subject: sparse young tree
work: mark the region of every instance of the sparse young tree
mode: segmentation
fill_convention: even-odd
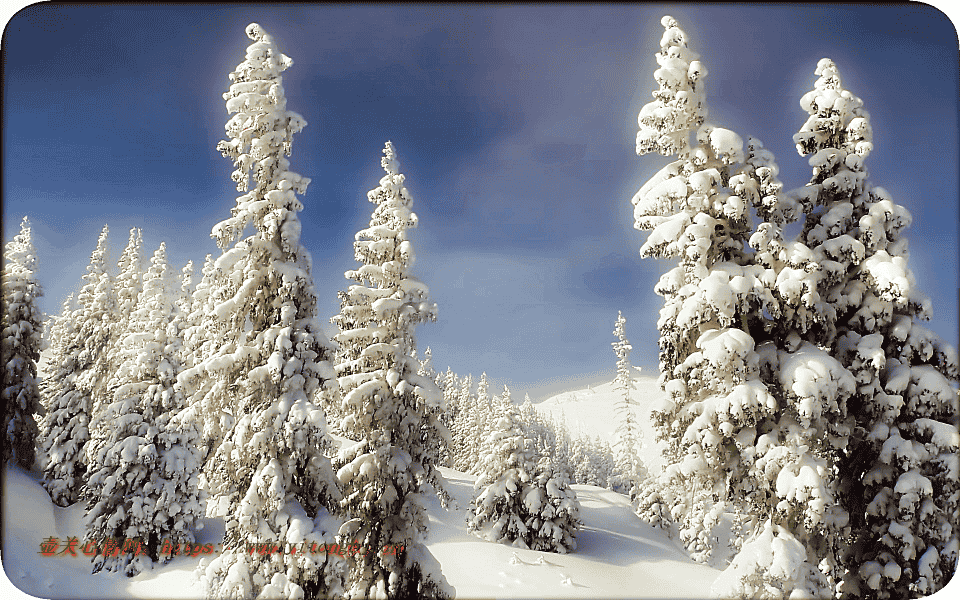
[[[632,347],[626,339],[625,330],[626,319],[619,313],[613,334],[618,338],[612,345],[617,359],[617,376],[615,380],[615,386],[622,396],[617,406],[619,421],[617,428],[616,455],[617,484],[615,490],[634,495],[634,488],[646,475],[644,467],[638,456],[638,446],[642,435],[633,412],[634,403],[631,396],[634,385],[629,355]]]
[[[414,328],[421,322],[436,320],[436,305],[429,300],[428,288],[411,274],[415,255],[408,231],[418,225],[411,195],[404,183],[393,145],[387,141],[381,163],[386,173],[378,187],[368,193],[368,200],[376,205],[368,227],[357,233],[354,249],[360,267],[344,274],[356,283],[340,294],[341,312],[331,320],[341,329],[336,338],[341,347],[337,369],[343,394],[344,434],[358,443],[340,452],[344,465],[337,474],[344,495],[341,507],[351,519],[339,530],[342,542],[359,544],[369,552],[351,556],[352,568],[347,589],[348,597],[424,598],[453,596],[453,591],[440,572],[439,564],[423,543],[428,524],[424,499],[425,487],[430,486],[445,500],[438,467],[440,442],[450,436],[439,419],[443,409],[441,392],[433,380],[417,373],[420,365],[412,356],[416,346]],[[397,552],[382,552],[386,546]]]
[[[91,416],[97,412],[96,399],[101,393],[108,370],[106,360],[113,319],[116,313],[116,300],[107,266],[108,227],[104,226],[84,277],[86,282],[77,296],[77,308],[60,320],[64,326],[59,332],[62,337],[56,341],[55,368],[50,378],[50,385],[43,388],[49,395],[47,402],[48,410],[41,423],[40,432],[42,443],[43,484],[56,505],[65,506],[75,503],[80,497],[80,492],[86,477],[86,445],[90,437],[89,427]]]
[[[29,220],[24,216],[19,233],[5,246],[2,286],[3,313],[0,325],[0,364],[2,368],[2,421],[4,440],[0,462],[12,461],[29,470],[34,467],[38,432],[36,416],[43,414],[37,377],[37,364],[40,358],[42,331],[42,318],[37,306],[37,298],[43,294],[36,277],[37,262]]]
[[[196,422],[176,418],[186,403],[175,379],[180,367],[180,341],[175,321],[175,281],[167,264],[165,243],[153,255],[134,309],[128,320],[128,332],[119,342],[114,354],[120,361],[107,386],[113,393],[113,402],[105,405],[92,426],[106,433],[101,443],[88,454],[88,475],[84,496],[89,498],[84,520],[87,539],[95,543],[110,538],[131,540],[131,551],[112,556],[99,554],[94,557],[94,570],[122,571],[129,577],[151,568],[156,561],[165,562],[173,558],[169,550],[162,556],[163,544],[192,543],[203,513],[199,487],[199,431]]]
[[[204,468],[209,494],[207,516],[225,518],[224,552],[202,567],[201,578],[209,596],[220,598],[250,598],[258,595],[311,598],[342,594],[342,565],[335,555],[285,552],[249,553],[247,543],[332,543],[335,523],[328,514],[341,498],[326,451],[331,447],[323,411],[313,399],[338,390],[331,363],[332,348],[316,321],[316,302],[309,254],[300,241],[301,223],[296,213],[304,208],[297,196],[304,193],[310,180],[290,170],[291,137],[306,125],[301,116],[287,109],[281,73],[293,63],[258,24],[250,24],[245,31],[253,43],[247,48],[245,60],[229,75],[232,83],[224,97],[228,113],[232,114],[225,127],[229,139],[218,144],[219,151],[234,162],[233,180],[241,193],[229,218],[216,225],[211,233],[224,253],[206,270],[202,284],[211,315],[197,325],[213,335],[214,344],[204,349],[193,335],[191,345],[200,361],[177,378],[191,397],[192,418],[218,425],[204,429],[212,452]],[[253,188],[249,187],[249,173],[255,174]]]

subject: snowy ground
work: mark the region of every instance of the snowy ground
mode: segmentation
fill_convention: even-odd
[[[658,530],[636,519],[625,496],[594,486],[574,485],[582,506],[583,525],[574,554],[562,555],[524,550],[481,540],[466,532],[465,521],[475,478],[450,469],[442,469],[455,504],[445,511],[435,499],[428,505],[431,525],[428,545],[460,598],[706,598],[719,570],[692,562],[674,541]],[[92,574],[86,557],[42,557],[39,552],[41,542],[49,537],[81,536],[83,506],[54,507],[35,476],[7,465],[3,490],[3,566],[7,576],[20,590],[0,577],[0,597],[9,600],[32,598],[199,598],[202,594],[193,571],[201,558],[178,557],[165,566],[129,579],[112,573]],[[557,394],[536,405],[542,413],[564,421],[572,431],[611,440],[617,423],[614,408],[620,394],[609,381]],[[663,395],[654,377],[643,374],[635,380],[636,413],[646,441],[642,454],[650,469],[660,463],[648,415],[650,407]],[[222,542],[223,526],[219,520],[207,520],[197,539],[202,544]],[[930,599],[945,600],[960,598],[957,581]]]
[[[561,555],[525,550],[480,540],[466,532],[465,521],[475,478],[449,469],[442,469],[456,505],[445,511],[435,499],[429,507],[431,528],[428,544],[460,598],[633,598],[652,597],[695,598],[704,597],[719,571],[691,562],[670,539],[634,517],[626,497],[594,486],[574,486],[582,505],[583,528],[578,537],[578,550],[573,554]],[[10,465],[5,473],[3,563],[8,578],[21,590],[42,598],[196,598],[202,595],[193,571],[201,558],[178,557],[164,567],[130,578],[110,573],[90,574],[89,560],[84,555],[44,557],[38,551],[43,540],[51,536],[61,539],[81,535],[82,505],[63,508],[53,507],[36,477]],[[223,530],[220,522],[209,520],[200,535],[199,543],[219,543]],[[3,598],[29,597],[14,593],[3,593]]]
[[[647,597],[704,598],[720,571],[692,562],[676,544],[659,531],[637,520],[625,496],[593,486],[574,485],[582,506],[583,528],[578,537],[578,549],[572,554],[562,555],[525,550],[480,540],[467,532],[465,522],[475,478],[450,469],[441,469],[456,504],[445,511],[434,498],[429,507],[431,526],[428,544],[460,598],[638,598]],[[198,598],[202,594],[193,572],[201,557],[178,557],[165,566],[129,579],[112,573],[90,574],[89,559],[82,555],[45,557],[40,554],[40,544],[51,535],[65,541],[70,536],[81,537],[83,506],[54,507],[34,475],[12,466],[6,467],[3,500],[4,527],[3,564],[7,577],[20,589],[40,598]],[[575,421],[590,435],[610,436],[615,425],[613,406],[618,397],[611,382],[557,395],[537,405],[546,414],[562,414],[569,424]],[[641,378],[634,396],[642,408],[661,393],[653,378]],[[202,544],[222,542],[223,524],[217,520],[207,520],[198,540]],[[0,585],[0,594],[4,599],[30,597],[14,590],[9,593]],[[652,441],[652,430],[643,432]]]

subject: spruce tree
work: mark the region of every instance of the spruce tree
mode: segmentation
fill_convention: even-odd
[[[956,567],[958,536],[953,524],[960,504],[960,487],[951,472],[958,448],[956,392],[949,380],[958,381],[957,353],[916,321],[929,318],[930,302],[919,290],[908,265],[907,239],[901,233],[910,223],[911,215],[882,188],[871,186],[864,163],[873,149],[871,123],[860,99],[844,88],[836,65],[827,58],[817,64],[815,89],[804,95],[799,104],[810,116],[794,138],[799,154],[808,156],[814,174],[809,184],[795,194],[811,206],[800,237],[819,267],[808,276],[822,301],[819,313],[804,337],[827,348],[856,379],[856,391],[847,401],[852,433],[843,439],[838,501],[848,514],[851,539],[843,544],[831,576],[842,579],[840,590],[843,596],[889,598],[915,597],[935,593],[951,578]]]
[[[118,262],[118,275],[113,278],[113,288],[115,299],[115,307],[103,361],[105,365],[103,383],[96,392],[92,406],[104,408],[114,401],[111,379],[124,361],[121,341],[130,332],[129,325],[132,314],[136,310],[139,297],[143,287],[144,275],[141,258],[142,238],[141,231],[137,228],[131,228],[128,242]],[[111,434],[109,419],[101,418],[100,409],[96,409],[96,413],[91,415],[90,430],[90,439],[86,448],[87,461],[89,464],[92,454],[100,450],[101,446]]]
[[[509,390],[505,388],[504,396],[496,397],[493,403],[496,417],[492,432],[484,446],[478,470],[480,474],[475,485],[477,492],[472,502],[473,515],[468,518],[468,529],[484,539],[530,549],[563,553],[572,552],[576,547],[576,533],[579,529],[579,503],[564,471],[555,467],[550,456],[537,457],[534,443],[525,429],[519,410],[509,399]]]
[[[43,483],[55,505],[65,506],[75,503],[79,498],[86,475],[86,447],[90,437],[90,417],[99,411],[98,399],[102,396],[108,371],[106,361],[113,321],[116,314],[116,303],[111,276],[107,269],[108,227],[104,226],[84,277],[86,282],[77,296],[77,308],[68,315],[63,315],[55,366],[49,385],[44,388],[49,397],[46,401],[48,410],[40,425],[42,445]]]
[[[638,456],[638,447],[641,435],[633,410],[634,403],[631,396],[634,386],[629,355],[632,348],[625,336],[625,318],[619,312],[613,334],[618,338],[612,345],[617,359],[617,376],[615,380],[615,388],[621,393],[621,399],[616,408],[619,419],[617,428],[616,453],[616,468],[618,475],[618,481],[615,490],[633,495],[635,486],[645,475],[645,470]]]
[[[84,519],[87,539],[95,543],[111,538],[130,540],[130,551],[113,556],[100,555],[94,556],[94,570],[121,571],[130,576],[151,568],[154,561],[166,562],[172,558],[171,550],[164,551],[165,544],[177,545],[194,542],[193,532],[203,514],[199,494],[199,431],[195,422],[176,418],[186,403],[175,378],[180,368],[180,341],[175,321],[175,281],[167,264],[165,243],[153,255],[133,312],[128,318],[129,329],[113,353],[120,361],[107,386],[113,393],[113,401],[105,406],[92,425],[106,433],[100,444],[88,454],[88,474],[85,497],[89,498]]]
[[[423,543],[428,523],[423,495],[428,485],[445,498],[437,466],[440,441],[449,435],[441,422],[442,394],[433,380],[417,373],[415,325],[436,319],[436,305],[430,301],[428,288],[411,274],[415,255],[408,231],[418,225],[411,195],[404,183],[393,145],[387,141],[381,163],[386,173],[379,186],[366,195],[375,206],[368,228],[359,231],[353,248],[360,267],[344,274],[356,283],[340,294],[341,312],[331,320],[341,329],[336,338],[341,347],[337,370],[343,394],[343,434],[358,443],[342,451],[344,465],[337,474],[344,495],[341,507],[351,519],[339,530],[342,543],[359,543],[368,553],[351,557],[352,567],[347,591],[349,597],[449,597],[454,593],[439,570],[439,565]]]
[[[651,178],[634,197],[636,228],[651,231],[641,250],[642,257],[679,258],[679,264],[662,276],[655,289],[665,300],[658,323],[660,334],[660,383],[671,397],[652,411],[660,440],[667,440],[667,468],[653,485],[680,525],[682,541],[699,560],[710,560],[713,549],[711,532],[724,505],[750,495],[755,486],[748,474],[759,423],[774,416],[779,404],[760,377],[760,353],[754,334],[763,339],[767,325],[763,310],[774,316],[779,311],[764,283],[773,270],[754,263],[746,245],[752,233],[751,208],[768,220],[782,222],[794,217],[794,207],[781,197],[776,166],[757,140],[750,140],[746,148],[737,133],[705,123],[707,110],[702,88],[706,70],[687,44],[687,36],[670,16],[660,21],[665,28],[657,58],[660,67],[654,74],[660,88],[640,113],[637,153],[656,151],[679,158]],[[659,509],[650,519],[660,519],[662,502],[653,502]],[[651,490],[639,490],[648,499]],[[696,133],[696,146],[689,140]]]
[[[43,414],[37,377],[37,363],[40,358],[42,327],[42,318],[37,306],[37,298],[43,294],[36,277],[37,261],[29,220],[24,217],[18,234],[5,246],[2,291],[3,312],[0,327],[0,362],[2,366],[2,424],[5,437],[0,458],[3,462],[12,461],[29,470],[35,463],[38,428],[36,417]]]
[[[342,593],[342,566],[333,554],[277,552],[251,553],[246,544],[289,544],[297,547],[330,541],[336,522],[328,516],[341,497],[326,452],[331,446],[322,409],[315,401],[318,395],[338,393],[331,363],[332,348],[318,325],[310,255],[300,242],[301,222],[296,214],[304,208],[297,196],[304,193],[310,180],[290,170],[291,137],[306,125],[301,116],[287,109],[281,74],[293,62],[279,51],[275,40],[255,23],[245,29],[253,43],[246,49],[246,57],[230,75],[232,83],[224,97],[228,113],[232,114],[225,127],[228,138],[217,146],[234,164],[233,180],[241,193],[230,217],[216,225],[211,233],[224,253],[204,272],[205,304],[212,309],[208,319],[195,325],[211,334],[214,345],[204,348],[193,332],[191,345],[199,362],[178,378],[190,395],[193,417],[220,428],[208,440],[211,452],[204,469],[209,493],[207,516],[225,518],[224,552],[202,567],[201,578],[209,596],[234,598],[270,595],[320,597]]]

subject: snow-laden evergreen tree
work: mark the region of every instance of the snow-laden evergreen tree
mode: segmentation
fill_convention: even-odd
[[[420,363],[418,370],[418,374],[432,379],[436,382],[438,375],[432,363],[432,350],[428,346],[424,352],[424,356]]]
[[[117,298],[117,326],[114,333],[114,344],[127,334],[127,324],[132,314],[136,310],[139,296],[142,290],[144,281],[144,275],[141,257],[142,235],[140,228],[131,228],[129,235],[129,240],[118,262],[118,272],[114,286]]]
[[[434,380],[418,374],[419,364],[414,358],[416,325],[436,319],[436,306],[429,298],[429,289],[411,274],[415,255],[408,231],[418,225],[411,194],[404,183],[393,145],[387,141],[381,163],[386,173],[378,187],[368,193],[368,200],[376,205],[368,227],[357,233],[354,248],[360,267],[344,274],[356,283],[340,294],[341,312],[331,320],[341,329],[336,338],[341,348],[337,371],[343,392],[344,434],[358,443],[340,452],[344,465],[337,474],[344,496],[341,506],[350,518],[339,531],[343,543],[359,543],[369,553],[351,556],[352,568],[347,590],[348,597],[451,597],[454,593],[424,543],[428,524],[424,499],[427,486],[432,487],[445,503],[447,497],[438,470],[440,442],[448,443],[449,433],[441,423],[442,395]],[[384,547],[398,550],[385,554]]]
[[[167,540],[172,544],[192,543],[203,513],[199,495],[199,431],[196,422],[177,418],[186,403],[175,378],[180,367],[180,340],[175,322],[176,282],[167,263],[165,244],[161,244],[152,257],[133,311],[128,318],[128,330],[113,354],[121,360],[107,382],[114,401],[105,405],[91,426],[106,433],[96,449],[88,452],[88,476],[84,496],[89,498],[84,520],[86,538],[96,544],[108,538],[131,540],[131,551],[112,556],[95,555],[93,570],[121,571],[130,576],[151,568],[155,560],[165,562],[172,558],[171,552],[160,555]]]
[[[63,328],[60,332],[62,338],[54,342],[58,345],[49,387],[45,385],[47,412],[40,425],[40,437],[42,441],[41,460],[43,467],[43,483],[54,503],[60,506],[67,506],[77,501],[86,476],[86,445],[90,438],[90,417],[99,410],[95,400],[101,395],[109,369],[106,360],[112,325],[116,312],[116,300],[107,261],[109,227],[104,226],[84,277],[85,282],[77,297],[77,308],[68,315],[62,315]]]
[[[476,399],[471,408],[470,426],[470,435],[466,442],[466,454],[469,467],[468,473],[474,475],[480,475],[480,463],[484,450],[484,445],[494,430],[498,418],[494,402],[490,395],[487,374],[483,372],[478,383]]]
[[[136,308],[143,285],[144,274],[141,260],[142,236],[140,229],[132,228],[129,233],[128,243],[121,254],[118,264],[118,274],[113,280],[113,288],[116,302],[106,349],[104,363],[106,367],[103,383],[96,392],[92,406],[104,408],[114,401],[113,391],[110,387],[110,378],[114,376],[116,370],[124,360],[121,341],[129,332],[129,323],[132,315]],[[91,415],[90,438],[86,448],[87,462],[111,434],[109,420],[100,418],[98,409]]]
[[[186,265],[181,269],[180,278],[180,287],[179,292],[176,298],[176,309],[175,313],[178,319],[178,327],[184,329],[189,326],[189,317],[192,311],[193,305],[194,287],[195,283],[194,279],[195,275],[193,261],[188,261]]]
[[[754,139],[745,147],[737,133],[704,123],[707,110],[702,88],[706,70],[687,44],[687,37],[673,18],[666,16],[655,78],[661,87],[640,113],[637,153],[656,151],[679,158],[651,178],[634,197],[636,228],[652,231],[640,251],[644,257],[679,258],[679,264],[662,276],[655,290],[666,299],[659,318],[661,384],[671,397],[652,411],[660,439],[667,440],[667,468],[654,485],[680,525],[682,540],[698,560],[709,560],[713,549],[711,532],[726,502],[749,495],[756,486],[747,475],[759,422],[774,416],[779,404],[760,377],[760,354],[752,334],[762,334],[768,326],[763,311],[776,316],[778,308],[765,284],[773,269],[754,264],[746,246],[751,234],[751,206],[764,219],[781,223],[794,217],[795,207],[778,196],[781,187],[771,155]],[[695,132],[697,145],[691,145],[690,136]],[[638,492],[649,497],[649,489]]]
[[[640,480],[646,477],[645,469],[638,455],[638,448],[642,434],[633,411],[634,403],[631,396],[632,391],[635,387],[633,382],[632,369],[629,358],[632,347],[626,339],[625,330],[626,319],[619,312],[614,331],[617,341],[612,343],[617,360],[617,376],[615,380],[615,388],[622,394],[616,408],[619,419],[616,431],[616,468],[618,475],[614,490],[634,495],[634,488]]]
[[[484,417],[478,396],[473,390],[473,377],[471,373],[462,382],[460,393],[460,403],[461,409],[452,434],[454,440],[455,456],[454,468],[462,472],[467,472],[474,467],[479,459],[479,443],[483,435]]]
[[[194,364],[177,378],[189,396],[191,417],[203,421],[211,452],[204,469],[209,494],[207,514],[225,519],[224,552],[201,566],[201,579],[209,597],[247,598],[259,595],[320,597],[342,593],[342,565],[333,554],[295,552],[250,553],[247,544],[311,545],[332,542],[337,521],[328,515],[341,497],[326,451],[331,447],[323,412],[314,398],[338,392],[331,362],[332,347],[318,326],[310,255],[300,242],[301,222],[296,214],[304,207],[296,195],[304,193],[310,180],[290,170],[291,137],[306,125],[301,116],[287,109],[281,74],[293,62],[279,51],[274,39],[255,23],[245,29],[253,43],[247,48],[245,60],[229,75],[232,83],[224,97],[228,113],[232,114],[225,127],[228,138],[217,148],[234,162],[233,180],[241,193],[229,218],[216,225],[211,233],[224,253],[204,271],[204,279],[198,286],[206,296],[193,310],[212,309],[207,319],[193,322],[199,329],[188,333]],[[205,347],[197,338],[205,330],[214,344]],[[217,431],[206,429],[211,421],[217,423]]]
[[[472,502],[473,514],[468,520],[468,528],[481,538],[531,549],[563,553],[576,549],[576,533],[579,528],[579,503],[566,475],[561,469],[555,469],[550,457],[545,456],[538,459],[535,446],[524,426],[518,409],[509,399],[509,392],[505,389],[505,394],[493,400],[497,417],[480,462],[480,475],[475,485],[477,492]]]
[[[4,266],[2,280],[2,298],[3,312],[0,327],[0,361],[3,371],[0,397],[4,438],[0,460],[3,464],[10,460],[29,470],[34,466],[38,433],[36,417],[43,414],[37,377],[37,364],[40,358],[42,331],[42,318],[37,306],[37,298],[43,294],[36,277],[37,261],[29,220],[24,216],[19,233],[4,247]]]
[[[901,233],[910,223],[910,212],[894,202],[887,191],[868,183],[865,162],[873,148],[870,120],[861,100],[843,87],[836,65],[827,58],[817,64],[815,89],[804,95],[800,104],[810,117],[794,137],[799,153],[808,157],[814,174],[807,186],[793,194],[811,208],[798,241],[816,266],[800,278],[821,301],[811,317],[792,324],[810,341],[828,349],[856,379],[856,390],[847,401],[853,431],[838,443],[844,452],[838,471],[840,480],[837,500],[848,515],[852,541],[844,541],[828,575],[832,584],[842,575],[841,594],[851,597],[905,598],[931,595],[951,578],[957,564],[958,538],[954,525],[960,504],[956,457],[958,447],[956,389],[949,383],[958,377],[957,353],[916,321],[929,318],[930,300],[920,292],[909,268],[907,242]],[[778,287],[782,304],[795,307],[796,301]]]
[[[236,421],[231,406],[219,406],[228,382],[214,377],[205,377],[204,363],[217,353],[231,323],[217,318],[216,307],[232,296],[224,271],[218,267],[212,255],[208,254],[201,270],[201,278],[195,287],[188,303],[184,303],[184,308],[189,306],[182,329],[183,346],[182,355],[183,370],[178,376],[178,381],[189,398],[189,403],[196,406],[197,417],[201,425],[202,435],[201,446],[204,464]]]
[[[456,429],[462,409],[460,394],[461,381],[449,366],[445,373],[438,374],[435,381],[440,389],[443,397],[444,410],[441,415],[441,422],[450,433],[448,441],[441,444],[440,459],[440,466],[453,467],[455,462],[456,448],[458,443]]]

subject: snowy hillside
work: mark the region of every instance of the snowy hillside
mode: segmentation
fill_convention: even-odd
[[[448,580],[456,589],[458,598],[572,598],[705,597],[719,571],[692,562],[669,538],[635,517],[625,496],[593,486],[574,485],[582,506],[580,514],[584,525],[578,537],[578,548],[573,554],[561,555],[520,549],[481,540],[466,532],[465,521],[475,478],[449,469],[441,469],[456,504],[446,512],[434,498],[428,505],[431,530],[426,544],[439,561]],[[202,557],[178,557],[165,566],[132,578],[106,572],[90,575],[90,564],[78,549],[78,557],[62,556],[43,557],[39,552],[41,542],[52,536],[62,540],[82,534],[82,505],[60,508],[53,506],[36,478],[16,467],[7,466],[3,508],[5,531],[2,560],[8,578],[24,591],[41,598],[197,598],[203,591],[193,571]],[[198,537],[198,544],[219,544],[223,531],[222,522],[208,519]],[[15,593],[3,597],[17,598]]]
[[[705,598],[719,571],[690,561],[681,548],[660,531],[642,522],[634,515],[627,497],[595,486],[573,485],[581,504],[580,517],[584,524],[577,538],[577,551],[564,555],[527,550],[481,540],[467,532],[466,523],[475,477],[450,469],[441,469],[455,503],[445,511],[434,497],[428,504],[430,531],[426,546],[441,563],[444,575],[456,589],[458,598],[635,598],[650,597]],[[7,578],[20,589],[4,592],[3,598],[103,598],[184,599],[201,597],[203,589],[194,571],[202,557],[179,556],[164,566],[131,578],[113,572],[90,573],[90,563],[78,546],[77,556],[41,556],[40,545],[49,537],[59,538],[61,551],[67,537],[82,537],[82,504],[61,508],[52,504],[37,477],[9,464],[5,473],[3,563]],[[612,439],[615,424],[614,407],[617,397],[612,382],[556,394],[535,406],[545,415],[564,420],[572,431]],[[654,438],[645,413],[662,394],[653,377],[639,377],[633,395],[642,411],[637,415],[646,441]],[[224,529],[221,519],[206,519],[196,543],[220,545]],[[649,461],[655,452],[646,444],[643,458]]]
[[[612,443],[618,422],[616,404],[621,398],[621,392],[615,389],[615,381],[605,383],[560,393],[534,405],[540,413],[551,418],[555,423],[564,423],[572,434],[600,438]],[[659,387],[656,376],[641,374],[634,378],[634,388],[631,392],[631,397],[636,406],[635,416],[642,432],[641,457],[648,469],[658,469],[662,466],[659,447],[655,440],[655,432],[649,416],[650,410],[667,395]]]

